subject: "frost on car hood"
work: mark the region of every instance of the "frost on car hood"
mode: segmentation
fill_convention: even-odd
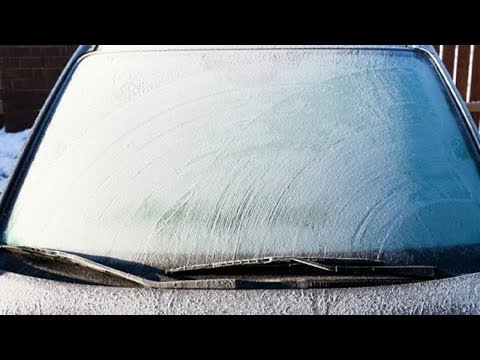
[[[211,315],[224,314],[247,315],[434,315],[480,315],[480,274],[473,274],[447,279],[405,285],[359,288],[335,289],[322,289],[254,290],[245,291],[235,290],[169,290],[126,288],[117,288],[65,283],[24,276],[12,273],[4,273],[0,278],[0,314],[31,314],[45,315],[49,314],[138,315]]]
[[[287,255],[323,255],[365,253],[376,257],[389,250],[444,248],[476,244],[480,238],[480,190],[477,158],[458,117],[429,59],[411,50],[269,50],[176,51],[90,55],[78,66],[56,110],[16,202],[3,236],[6,243],[54,248],[168,266],[242,258]]]

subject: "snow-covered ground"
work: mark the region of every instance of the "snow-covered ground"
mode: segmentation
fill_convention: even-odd
[[[16,133],[6,133],[5,129],[0,129],[0,193],[3,192],[4,188],[6,185],[7,179],[10,175],[12,171],[18,156],[30,134],[30,130],[26,130],[22,132]]]

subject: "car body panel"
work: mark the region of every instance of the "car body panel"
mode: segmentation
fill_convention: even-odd
[[[163,290],[136,288],[117,288],[64,283],[9,273],[0,274],[0,314],[142,314],[165,315],[228,314],[250,314],[261,315],[280,314],[303,315],[396,315],[407,314],[416,315],[439,314],[480,314],[480,274],[469,275],[448,279],[414,284],[365,288],[292,290]]]

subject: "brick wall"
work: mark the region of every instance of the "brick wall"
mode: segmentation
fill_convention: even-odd
[[[13,132],[23,130],[32,126],[33,122],[64,67],[78,45],[22,45],[12,46],[0,45],[0,128],[5,126],[7,130]]]

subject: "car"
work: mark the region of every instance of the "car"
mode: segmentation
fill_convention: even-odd
[[[0,203],[0,313],[37,314],[480,314],[480,137],[468,109],[432,45],[321,46],[134,46],[83,45],[77,49],[42,109]]]

